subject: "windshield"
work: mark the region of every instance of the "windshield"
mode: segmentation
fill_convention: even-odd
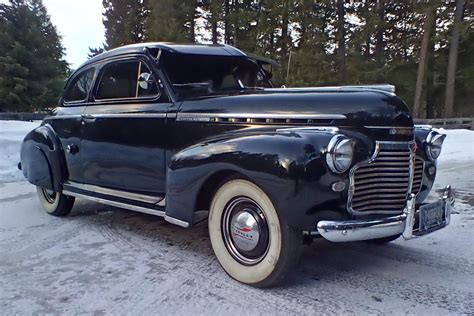
[[[166,54],[160,59],[176,93],[182,97],[193,97],[227,93],[233,91],[239,91],[251,88],[262,87],[268,87],[269,85],[265,83],[264,74],[259,66],[254,62],[244,57],[222,56],[193,55],[189,54]]]

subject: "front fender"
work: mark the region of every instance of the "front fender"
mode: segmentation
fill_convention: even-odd
[[[36,128],[27,134],[23,141],[20,154],[22,170],[25,177],[29,182],[37,186],[51,190],[60,191],[62,183],[67,176],[66,165],[63,151],[59,140],[51,126],[47,123]]]
[[[276,130],[272,131],[228,136],[207,142],[203,142],[187,148],[175,154],[171,159],[167,176],[167,201],[166,212],[169,216],[180,219],[192,224],[199,193],[206,184],[208,179],[217,173],[224,171],[235,172],[255,183],[270,197],[279,215],[284,217],[291,226],[306,230],[315,230],[315,222],[308,220],[314,218],[315,210],[344,208],[344,203],[338,204],[345,192],[336,193],[331,190],[331,183],[338,181],[347,181],[347,176],[331,174],[325,163],[324,151],[333,134],[329,132],[314,132],[306,131]]]

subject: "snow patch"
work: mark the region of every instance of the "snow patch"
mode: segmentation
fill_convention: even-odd
[[[470,162],[474,161],[474,131],[463,129],[447,130],[443,129],[439,129],[440,132],[447,135],[443,145],[441,154],[438,161],[441,165],[447,162],[451,163],[456,162]]]
[[[22,121],[0,121],[0,183],[5,182],[12,182],[25,180],[21,171],[16,167],[20,161],[20,155],[21,143],[28,132],[40,125],[41,121],[26,122]]]

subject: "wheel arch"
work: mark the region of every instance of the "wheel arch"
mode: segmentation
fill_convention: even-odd
[[[202,185],[196,197],[195,204],[194,212],[202,210],[209,210],[209,208],[215,193],[224,183],[233,179],[244,179],[253,182],[244,174],[235,170],[227,169],[223,169],[215,172],[208,177]]]
[[[60,142],[52,127],[48,124],[44,124],[29,132],[25,137],[21,147],[20,156],[22,171],[26,179],[31,183],[37,186],[51,190],[60,191],[62,184],[67,177],[67,169],[63,150]]]

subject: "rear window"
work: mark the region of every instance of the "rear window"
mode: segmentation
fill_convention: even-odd
[[[91,68],[84,71],[73,78],[66,88],[64,95],[64,101],[69,102],[78,102],[85,101],[92,86],[95,72],[95,68]]]

